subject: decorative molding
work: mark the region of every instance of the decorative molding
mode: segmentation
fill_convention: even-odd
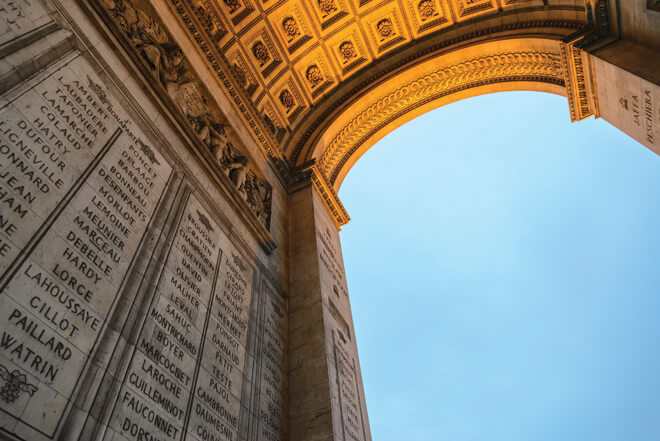
[[[592,96],[590,92],[590,81],[593,77],[590,72],[591,64],[585,59],[588,55],[573,44],[561,43],[560,50],[561,48],[562,62],[565,82],[571,118],[571,122],[581,121],[595,114]]]
[[[300,185],[308,182],[312,184],[314,188],[318,193],[325,205],[338,230],[350,221],[350,217],[337,195],[321,173],[317,165],[313,162],[309,162],[298,169],[291,187],[294,192]]]
[[[614,37],[611,32],[608,0],[597,0],[592,10],[591,4],[587,4],[587,17],[589,28],[584,32],[575,34],[568,37],[560,45],[571,118],[573,122],[580,121],[594,115],[598,115],[598,105],[595,80],[590,56],[586,50],[608,41]]]
[[[406,113],[422,105],[452,93],[481,85],[507,81],[534,81],[564,84],[564,77],[560,55],[555,53],[527,51],[507,53],[477,58],[440,69],[401,86],[370,105],[360,112],[339,131],[321,154],[318,169],[331,187],[335,182],[342,167],[348,159],[365,141],[379,130]]]
[[[300,138],[295,140],[295,146],[283,145],[284,151],[292,150],[287,155],[293,165],[312,159],[308,157],[302,157],[301,154],[306,146],[313,142],[313,137],[317,135],[319,127],[329,122],[332,115],[341,107],[345,105],[372,85],[378,82],[392,72],[396,72],[404,66],[419,59],[473,39],[481,38],[492,34],[515,31],[539,27],[571,29],[581,33],[586,24],[575,21],[565,20],[548,20],[544,21],[533,21],[512,23],[478,30],[448,39],[442,39],[438,43],[403,58],[370,76],[353,87],[342,91],[340,97],[334,97],[335,101],[325,109],[323,113],[314,118],[310,123],[304,127],[304,132]],[[422,41],[432,38],[438,38],[435,32],[417,40]],[[445,29],[445,31],[454,30],[454,27]],[[530,13],[538,9],[529,8]],[[505,10],[503,14],[512,13]],[[459,26],[467,26],[464,22]]]

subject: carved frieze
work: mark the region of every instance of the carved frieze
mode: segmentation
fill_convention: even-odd
[[[125,39],[178,110],[180,114],[200,140],[214,155],[220,168],[229,179],[238,193],[258,219],[268,228],[270,219],[271,189],[270,184],[260,178],[251,166],[243,148],[236,145],[237,140],[221,111],[214,102],[209,102],[206,98],[209,94],[189,65],[182,51],[155,18],[157,16],[145,5],[140,5],[132,0],[98,0],[99,5],[104,9],[115,28],[120,31]]]

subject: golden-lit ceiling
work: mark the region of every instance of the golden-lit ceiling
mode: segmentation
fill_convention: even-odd
[[[224,64],[236,89],[235,103],[253,108],[258,122],[264,126],[271,141],[293,162],[300,162],[299,154],[302,146],[322,120],[326,119],[336,107],[378,80],[380,76],[434,52],[465,42],[499,34],[532,34],[557,39],[570,34],[585,24],[585,0],[264,0],[172,0],[189,30],[194,33],[212,65]]]

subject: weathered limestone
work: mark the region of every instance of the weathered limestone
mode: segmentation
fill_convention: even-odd
[[[566,95],[573,121],[599,115],[659,154],[660,13],[646,9],[646,1],[527,0],[427,0],[420,2],[361,1],[275,2],[185,0],[0,0],[0,440],[61,441],[195,440],[200,441],[371,441],[368,418],[338,231],[350,218],[336,194],[344,176],[362,153],[393,128],[434,107],[479,94],[507,90],[535,90]]]
[[[309,181],[291,195],[291,229],[296,232],[291,248],[291,262],[293,269],[290,278],[289,343],[289,401],[290,441],[332,439],[370,441],[371,436],[368,424],[366,407],[343,263],[337,230],[314,185]]]

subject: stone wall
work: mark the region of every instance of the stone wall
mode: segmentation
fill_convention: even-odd
[[[98,2],[15,0],[0,3],[0,316],[0,439],[45,440],[287,440],[287,425],[288,253],[287,190],[240,127],[226,136],[250,158],[248,175],[271,188],[268,219],[238,184],[244,181],[218,162],[203,126],[185,127],[179,113],[150,77],[99,14]],[[176,94],[186,105],[188,121],[202,116],[199,98],[209,92],[183,86]],[[230,111],[211,99],[214,117]],[[234,129],[224,120],[226,133]],[[153,45],[151,55],[163,49]]]

